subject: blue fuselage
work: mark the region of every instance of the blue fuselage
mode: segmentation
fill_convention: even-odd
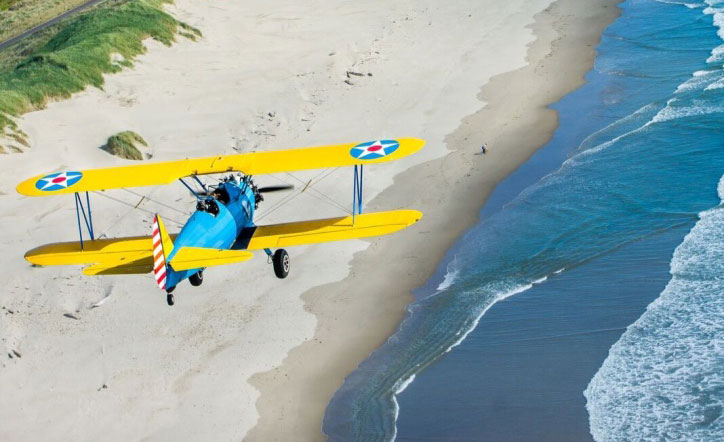
[[[215,193],[220,193],[224,196],[220,198],[210,197],[201,204],[186,223],[174,241],[173,250],[166,258],[167,262],[171,261],[178,250],[182,247],[195,247],[221,249],[230,249],[243,229],[253,226],[253,220],[255,204],[255,194],[251,186],[243,182],[238,184],[234,181],[228,181],[219,184]],[[174,271],[170,265],[167,269],[167,279],[166,286],[172,288],[185,279],[202,269],[196,269],[181,271]],[[208,210],[209,205],[216,206],[219,210]],[[207,206],[206,210],[202,206]]]

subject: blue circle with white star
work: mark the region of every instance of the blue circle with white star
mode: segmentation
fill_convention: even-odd
[[[81,172],[73,171],[56,173],[47,175],[37,180],[35,184],[37,189],[43,191],[55,191],[64,189],[74,185],[81,180],[83,174]]]
[[[399,148],[399,142],[395,140],[377,140],[358,144],[350,149],[350,155],[355,158],[363,160],[372,160],[384,157],[391,154]]]

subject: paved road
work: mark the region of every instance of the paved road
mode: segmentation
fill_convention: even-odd
[[[34,27],[24,32],[1,43],[0,44],[0,51],[31,35],[36,32],[44,29],[60,21],[61,20],[86,9],[92,6],[107,1],[105,0],[90,0],[52,19]]]

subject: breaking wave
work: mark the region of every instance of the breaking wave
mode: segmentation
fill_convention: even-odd
[[[724,221],[724,205],[699,214],[700,219],[675,252],[671,264],[672,279],[659,297],[635,323],[631,325],[611,349],[608,357],[585,391],[592,435],[598,442],[617,441],[719,441],[724,440],[724,370]],[[724,201],[724,176],[718,186],[719,197]]]

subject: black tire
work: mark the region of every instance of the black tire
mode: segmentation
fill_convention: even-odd
[[[174,295],[170,293],[168,293],[167,296],[167,303],[169,306],[173,306],[175,302],[174,299]]]
[[[286,278],[289,272],[290,268],[290,261],[288,253],[283,249],[277,249],[273,256],[273,263],[275,275],[279,278],[282,279]]]
[[[200,286],[203,282],[203,271],[201,270],[194,274],[189,277],[189,282],[190,282],[192,286]]]

